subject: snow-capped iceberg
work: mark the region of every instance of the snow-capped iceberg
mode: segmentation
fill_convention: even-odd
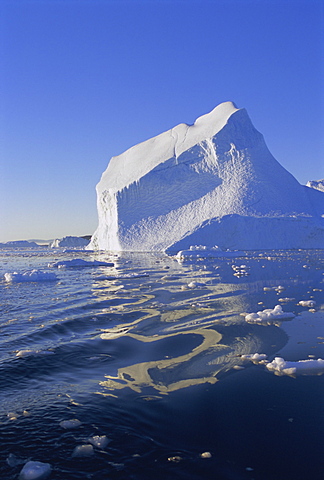
[[[309,248],[324,247],[324,193],[302,185],[276,161],[269,151],[262,136],[253,126],[245,109],[237,109],[232,102],[225,102],[216,107],[213,111],[197,119],[193,125],[181,124],[155,137],[133,147],[122,154],[111,159],[97,186],[97,197],[99,224],[88,248],[119,251],[159,251],[176,252],[189,249],[193,245],[203,245],[210,249],[216,245],[225,250]]]

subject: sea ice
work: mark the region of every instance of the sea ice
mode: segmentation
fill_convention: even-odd
[[[73,457],[88,457],[93,455],[94,454],[94,450],[92,445],[88,444],[83,444],[85,445],[80,445],[76,447],[75,448],[72,454]]]
[[[177,253],[176,258],[178,261],[182,261],[186,259],[205,258],[213,257],[211,258],[222,257],[229,258],[241,256],[245,256],[245,253],[241,251],[227,251],[229,250],[223,251],[220,247],[216,246],[209,248],[206,246],[196,245],[191,247],[187,250],[181,250]]]
[[[249,360],[256,364],[258,364],[262,363],[262,364],[266,363],[267,357],[267,355],[265,354],[253,353],[255,354],[247,354],[241,355],[241,358],[245,360]]]
[[[65,268],[91,267],[104,266],[112,267],[114,264],[109,262],[95,261],[97,260],[88,261],[81,259],[73,259],[71,260],[59,261],[57,262],[48,264],[48,267]]]
[[[188,250],[191,245],[203,245],[210,250],[216,244],[224,250],[239,250],[309,248],[324,248],[324,193],[302,185],[276,161],[269,151],[261,134],[254,128],[245,109],[239,109],[230,101],[219,105],[211,112],[198,118],[193,125],[181,124],[157,136],[139,144],[111,159],[97,186],[99,224],[88,248],[96,250],[127,251],[165,251],[171,254]]]
[[[5,273],[4,276],[6,282],[16,283],[23,282],[34,282],[53,281],[57,280],[56,274],[52,272],[46,272],[39,270],[32,270],[21,273],[17,272],[9,273]]]
[[[324,359],[310,360],[300,360],[296,362],[294,361],[286,361],[280,357],[275,357],[274,360],[266,365],[266,368],[277,375],[289,375],[293,376],[298,375],[320,375],[324,373]]]
[[[80,421],[77,419],[72,419],[70,420],[65,420],[60,422],[60,426],[65,429],[73,429],[78,427],[82,425],[81,421]]]
[[[19,478],[19,480],[43,480],[47,478],[50,474],[52,470],[52,468],[50,464],[36,461],[28,461],[24,466],[20,473]]]
[[[298,302],[298,305],[305,307],[312,308],[316,305],[316,301],[312,300],[302,300]]]
[[[88,440],[92,445],[98,448],[103,449],[108,445],[109,441],[109,440],[105,435],[103,436],[97,436],[99,435],[91,437]]]
[[[293,318],[296,316],[291,312],[283,312],[281,305],[277,305],[272,309],[266,309],[262,311],[258,311],[257,313],[250,313],[245,315],[245,319],[248,323],[267,324],[272,323],[283,320],[288,320]]]
[[[22,357],[32,355],[53,355],[54,353],[53,351],[45,350],[37,350],[25,349],[23,350],[19,350],[16,354],[17,357]]]

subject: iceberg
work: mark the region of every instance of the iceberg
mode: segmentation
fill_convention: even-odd
[[[67,236],[60,239],[56,239],[50,244],[50,248],[68,247],[70,248],[81,247],[85,247],[89,244],[89,240],[88,238],[71,236]]]
[[[126,251],[164,251],[171,254],[187,250],[194,245],[202,245],[211,250],[216,245],[223,250],[238,250],[316,248],[324,248],[324,192],[302,185],[286,170],[282,167],[269,151],[263,137],[254,127],[245,109],[239,109],[230,101],[219,105],[209,113],[198,118],[193,125],[181,124],[157,136],[139,144],[111,159],[97,186],[98,227],[87,248],[95,250]]]

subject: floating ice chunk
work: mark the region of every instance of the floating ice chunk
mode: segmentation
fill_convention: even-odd
[[[249,360],[253,362],[255,364],[264,363],[262,364],[266,363],[267,356],[266,354],[262,354],[257,353],[253,354],[249,354],[241,355],[241,358],[245,360]]]
[[[65,420],[60,422],[60,426],[65,429],[71,429],[76,428],[82,425],[82,423],[77,419],[73,419],[69,420]]]
[[[275,322],[283,320],[288,320],[293,318],[296,316],[291,312],[283,312],[281,305],[277,305],[272,309],[266,309],[262,311],[258,311],[257,313],[252,313],[245,315],[245,319],[248,323],[267,324],[275,323]]]
[[[241,251],[228,251],[230,250],[223,251],[220,247],[216,246],[209,248],[206,246],[199,245],[190,246],[189,250],[182,250],[177,253],[176,259],[182,261],[185,259],[203,258],[212,257],[224,257],[228,258],[241,256],[245,256],[245,253]]]
[[[24,282],[34,282],[53,281],[57,280],[56,274],[52,272],[46,272],[39,270],[33,270],[29,271],[26,271],[22,273],[17,272],[9,273],[4,274],[5,281],[13,283]]]
[[[310,360],[300,360],[296,362],[292,361],[286,361],[280,357],[275,357],[274,360],[266,365],[266,368],[277,375],[293,375],[291,376],[300,375],[320,375],[324,373],[324,359]]]
[[[88,457],[93,455],[94,454],[94,450],[92,445],[88,444],[84,444],[86,445],[80,445],[76,447],[75,448],[72,454],[73,457]]]
[[[298,305],[305,307],[312,308],[316,305],[316,302],[313,300],[302,300],[298,302]]]
[[[193,281],[189,283],[188,286],[189,288],[193,289],[197,287],[201,287],[205,286],[205,284],[201,282],[199,282]]]
[[[17,357],[22,357],[30,355],[48,355],[53,354],[55,353],[51,351],[41,350],[32,350],[27,349],[23,350],[19,350],[16,354]]]
[[[104,435],[105,436],[94,436],[89,438],[88,441],[94,446],[98,448],[103,449],[107,446],[110,440]]]
[[[207,451],[202,453],[201,452],[200,457],[205,459],[213,457],[211,456],[213,455],[209,452]]]
[[[19,478],[19,480],[42,480],[47,478],[50,474],[52,470],[52,468],[50,464],[36,461],[28,461],[24,466],[20,473]]]
[[[20,459],[20,458],[15,455],[11,453],[10,453],[6,460],[7,464],[11,467],[15,467],[20,464],[25,463],[25,460]]]
[[[85,260],[81,259],[74,259],[70,260],[60,261],[57,262],[48,264],[48,267],[64,268],[83,267],[88,267],[107,266],[111,267],[115,265],[114,264],[110,262],[106,262],[94,260],[90,261]]]

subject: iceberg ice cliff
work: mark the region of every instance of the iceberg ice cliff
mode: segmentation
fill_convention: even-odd
[[[197,119],[193,125],[181,124],[157,136],[135,146],[118,156],[112,157],[97,187],[97,199],[99,224],[88,248],[118,251],[161,251],[176,252],[198,244],[211,248],[216,245],[224,249],[324,248],[324,193],[299,184],[295,178],[278,163],[268,150],[263,137],[253,126],[245,109],[237,109],[232,102],[225,102],[216,107],[213,111]]]

